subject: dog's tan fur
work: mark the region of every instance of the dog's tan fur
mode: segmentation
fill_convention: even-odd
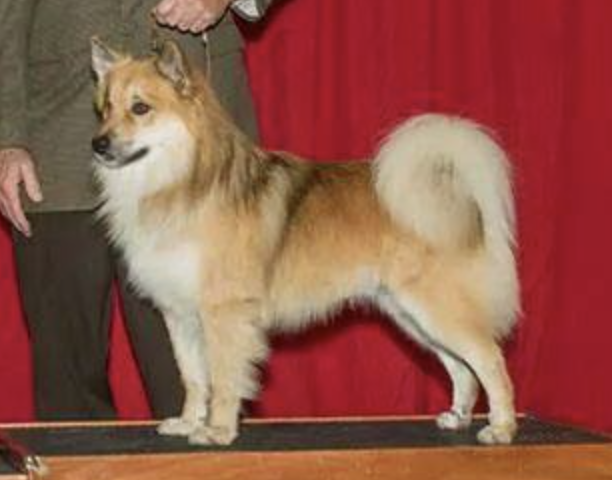
[[[497,341],[511,330],[518,308],[518,291],[513,253],[513,209],[505,156],[485,131],[464,120],[436,115],[420,117],[401,126],[382,147],[373,167],[366,163],[315,165],[285,153],[266,152],[254,145],[231,123],[205,80],[191,72],[175,45],[167,43],[159,55],[140,60],[120,56],[94,41],[94,66],[99,78],[99,106],[103,119],[99,135],[109,137],[112,147],[108,155],[99,155],[97,170],[105,202],[102,210],[112,238],[125,254],[135,286],[154,301],[164,313],[188,396],[181,416],[162,423],[161,433],[187,435],[195,443],[228,443],[236,437],[241,399],[252,397],[258,391],[254,366],[267,357],[266,335],[271,329],[298,330],[323,317],[347,300],[371,300],[380,306],[400,328],[440,357],[454,383],[453,408],[438,418],[441,428],[462,428],[469,424],[478,389],[476,377],[483,383],[490,404],[490,425],[478,434],[483,443],[510,443],[516,428],[511,385]],[[142,116],[130,112],[135,102],[144,102],[152,109]],[[144,158],[125,165],[119,164],[145,145]]]

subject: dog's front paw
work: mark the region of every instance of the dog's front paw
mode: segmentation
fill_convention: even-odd
[[[162,435],[173,436],[183,436],[187,437],[203,426],[202,422],[192,418],[180,417],[172,417],[161,422],[157,429],[157,432]]]
[[[516,423],[503,423],[505,424],[489,425],[478,432],[477,438],[480,443],[488,445],[504,445],[511,444],[516,434],[517,428]]]
[[[459,430],[464,429],[470,426],[472,419],[471,415],[460,412],[454,410],[450,410],[442,413],[436,419],[437,426],[441,429],[446,430]]]
[[[238,434],[237,430],[234,428],[215,426],[216,427],[208,426],[201,426],[189,436],[189,443],[195,445],[229,445],[235,440]]]

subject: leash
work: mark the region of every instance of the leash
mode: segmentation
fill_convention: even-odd
[[[157,22],[153,13],[151,12],[149,19],[149,26],[152,50],[155,52],[159,52],[164,42],[172,39],[163,32]],[[212,64],[210,42],[210,38],[206,29],[201,35],[201,39],[204,47],[206,64],[205,71],[206,76],[209,82],[212,82]],[[189,33],[185,33],[187,36]]]

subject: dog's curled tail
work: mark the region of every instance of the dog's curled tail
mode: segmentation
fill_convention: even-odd
[[[434,114],[428,114],[409,120],[394,131],[383,145],[375,161],[375,174],[377,193],[394,221],[404,228],[408,228],[434,247],[455,249],[480,246],[484,242],[486,248],[493,252],[512,252],[514,241],[514,213],[509,166],[505,153],[483,129],[474,123],[460,118]]]
[[[475,123],[461,118],[431,114],[417,117],[404,123],[392,133],[382,147],[375,161],[375,177],[377,194],[393,220],[399,227],[411,231],[434,248],[452,251],[479,250],[482,254],[485,278],[481,282],[489,292],[488,297],[495,316],[499,321],[498,334],[505,335],[513,323],[519,310],[518,285],[514,255],[515,231],[515,217],[509,163],[504,151],[486,131]]]

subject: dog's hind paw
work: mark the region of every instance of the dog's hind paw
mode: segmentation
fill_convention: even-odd
[[[229,445],[235,440],[238,434],[237,430],[233,428],[214,426],[216,427],[206,426],[201,426],[189,436],[189,443],[193,445]]]
[[[480,443],[487,445],[506,445],[511,444],[516,434],[517,428],[516,423],[504,423],[506,424],[493,425],[489,425],[478,432],[477,438]]]
[[[157,428],[157,432],[162,435],[171,436],[181,436],[188,437],[197,430],[202,427],[202,422],[193,419],[181,417],[171,417],[161,422]]]
[[[454,410],[450,410],[440,414],[436,419],[436,423],[439,428],[443,430],[459,430],[467,428],[470,426],[472,419],[471,415],[460,412]]]

